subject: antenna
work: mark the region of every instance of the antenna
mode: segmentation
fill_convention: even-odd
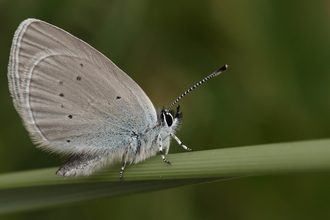
[[[217,76],[230,67],[228,65],[224,65],[224,66],[220,68],[214,72],[197,83],[190,88],[182,94],[171,104],[167,110],[169,110],[180,100],[186,95],[193,90],[199,86],[204,83],[208,80],[216,76]]]

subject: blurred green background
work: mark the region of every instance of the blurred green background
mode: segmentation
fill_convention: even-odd
[[[149,96],[156,107],[167,106],[186,89],[224,64],[229,64],[230,68],[225,73],[209,82],[190,94],[180,102],[184,117],[184,123],[177,135],[188,146],[196,150],[200,150],[324,138],[330,137],[330,1],[255,1],[251,0],[223,1],[181,0],[177,1],[125,0],[108,1],[104,0],[59,0],[55,1],[35,0],[0,0],[0,69],[1,96],[0,119],[0,173],[58,166],[64,161],[62,157],[37,150],[30,140],[12,103],[7,84],[7,67],[12,37],[20,22],[27,18],[37,18],[58,26],[89,43],[108,57],[135,80]],[[2,216],[5,220],[38,219],[203,219],[330,219],[330,180],[327,174],[304,174],[306,175],[254,177],[179,188],[128,196],[102,199],[76,204]],[[173,142],[169,153],[183,152],[182,148]]]

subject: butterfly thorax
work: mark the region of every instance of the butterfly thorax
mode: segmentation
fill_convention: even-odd
[[[175,114],[173,110],[171,112],[163,108],[159,113],[156,125],[148,127],[147,129],[140,133],[132,132],[131,141],[127,149],[127,158],[122,158],[131,163],[138,163],[146,159],[156,155],[160,148],[161,147],[167,155],[170,146],[171,134],[175,134],[179,127],[182,117],[182,113],[178,111]]]

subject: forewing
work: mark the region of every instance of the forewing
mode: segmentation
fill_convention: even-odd
[[[27,128],[36,142],[46,149],[53,151],[67,153],[76,152],[74,153],[96,152],[123,146],[129,144],[129,138],[136,133],[155,125],[157,119],[156,112],[150,100],[140,87],[127,75],[102,54],[89,45],[61,29],[42,21],[34,19],[28,19],[21,23],[15,34],[11,51],[8,76],[11,91],[15,106],[23,119]]]

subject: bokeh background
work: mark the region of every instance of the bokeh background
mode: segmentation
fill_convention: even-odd
[[[89,43],[108,57],[135,80],[145,91],[157,107],[167,106],[186,89],[224,64],[231,65],[227,71],[190,94],[180,102],[184,116],[184,124],[177,134],[189,147],[200,150],[324,138],[330,137],[330,1],[300,1],[270,0],[263,1],[243,0],[224,1],[216,0],[181,0],[177,1],[127,0],[59,0],[55,1],[37,0],[0,0],[0,94],[1,98],[0,113],[0,173],[59,166],[64,158],[37,150],[30,140],[12,103],[7,84],[7,67],[11,43],[14,32],[22,20],[31,17],[41,19],[60,27]],[[82,203],[1,216],[5,220],[43,219],[205,219],[330,219],[330,180],[327,174],[315,174],[253,177],[126,196],[89,201]],[[170,153],[183,152],[182,148],[173,142]]]

